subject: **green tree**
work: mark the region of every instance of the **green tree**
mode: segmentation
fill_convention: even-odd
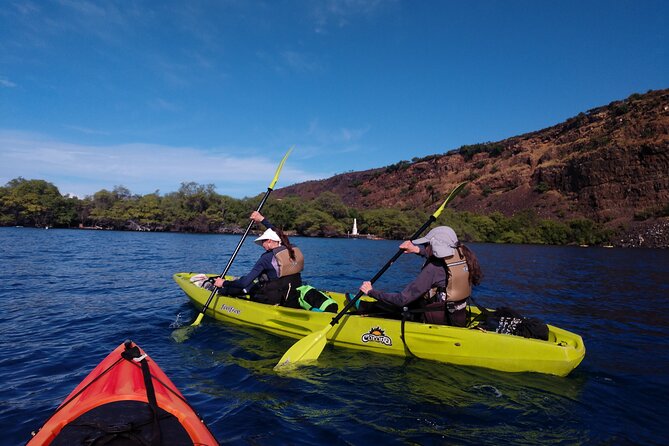
[[[78,212],[77,211],[79,200],[75,197],[66,196],[59,199],[53,213],[54,220],[53,221],[54,226],[63,227],[71,227],[76,225]]]
[[[298,197],[294,196],[290,196],[285,198],[268,200],[264,210],[261,212],[269,218],[272,223],[286,231],[297,231],[296,222],[299,217],[306,212],[309,207],[309,203]]]
[[[609,234],[601,230],[597,227],[596,223],[588,219],[574,219],[568,223],[571,234],[571,241],[580,244],[595,244],[604,242],[609,238]]]
[[[396,239],[404,239],[412,234],[419,225],[416,224],[415,219],[410,217],[407,213],[396,209],[386,209],[376,209],[364,211],[361,216],[361,220],[358,224],[361,233],[368,233],[385,238]]]
[[[341,219],[349,216],[349,210],[343,202],[340,196],[330,191],[321,193],[315,200],[313,204],[320,210],[327,213],[336,219]]]
[[[211,232],[241,228],[248,224],[250,212],[256,208],[262,196],[238,199],[216,194],[214,185],[201,185],[194,182],[182,183],[178,191],[161,196],[158,191],[142,196],[132,194],[126,187],[118,185],[111,191],[103,189],[83,199],[61,195],[54,185],[42,180],[27,180],[19,176],[0,188],[0,225],[53,226],[96,225],[118,229],[136,229],[136,225],[147,226],[153,230]],[[425,212],[413,210],[385,209],[371,209],[361,210],[347,207],[338,195],[329,190],[311,201],[295,196],[269,199],[262,212],[276,225],[286,230],[309,236],[344,236],[349,231],[352,219],[357,217],[359,231],[393,239],[405,239],[428,217]],[[540,220],[534,211],[527,210],[508,217],[499,212],[483,215],[456,211],[447,207],[436,224],[446,224],[452,227],[463,241],[515,243],[543,243],[560,245],[569,243],[598,244],[609,240],[612,234],[586,218],[572,220],[566,223],[552,220]],[[669,214],[669,205],[652,212],[658,215]],[[473,151],[485,148],[476,146]]]
[[[549,220],[543,220],[539,225],[539,230],[543,243],[555,245],[561,245],[566,244],[570,237],[570,231],[568,226],[560,222]]]
[[[340,222],[336,220],[329,214],[319,209],[312,208],[307,210],[296,218],[295,222],[295,226],[298,233],[303,235],[310,236],[331,237],[340,235],[346,231]]]
[[[154,230],[162,226],[162,222],[164,215],[161,205],[161,198],[157,192],[145,195],[136,200],[132,209],[131,208],[132,217],[136,219],[139,224],[147,226]]]
[[[18,225],[46,227],[54,225],[57,220],[54,216],[64,204],[64,200],[56,186],[43,180],[29,180],[19,177],[8,182],[4,188],[2,195],[2,212],[4,216],[13,216],[13,218],[3,218],[3,220]],[[64,214],[60,214],[58,218],[62,218]]]

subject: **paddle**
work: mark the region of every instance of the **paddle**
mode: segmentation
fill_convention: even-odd
[[[278,370],[289,365],[295,365],[300,362],[312,361],[317,359],[327,343],[327,334],[332,327],[334,327],[345,314],[362,296],[363,292],[359,291],[353,299],[349,301],[346,305],[331,321],[329,325],[318,331],[310,334],[306,336],[294,344],[283,356],[273,369]],[[454,188],[442,204],[429,218],[413,235],[410,240],[417,239],[439,216],[448,203],[463,189],[467,182],[463,182]],[[402,255],[404,251],[400,249],[374,276],[370,281],[372,284],[381,277],[390,266]]]
[[[256,210],[256,211],[260,212],[278,180],[279,175],[287,158],[292,151],[294,146],[293,145],[286,153],[277,168],[274,177],[269,186]],[[224,270],[219,277],[224,278],[231,266],[241,247],[248,235],[255,221],[251,220],[242,237],[239,241],[228,262]],[[198,326],[201,322],[213,298],[219,289],[216,286],[212,291],[208,299],[195,320],[190,326],[193,327]],[[179,338],[183,338],[183,336],[176,336],[176,329],[172,336],[176,339]]]

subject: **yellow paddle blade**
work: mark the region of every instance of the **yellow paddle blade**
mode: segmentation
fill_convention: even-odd
[[[195,331],[196,327],[197,326],[191,325],[186,326],[177,328],[172,332],[171,337],[174,341],[178,343],[182,343],[189,339],[190,335]]]
[[[191,325],[192,326],[198,326],[201,322],[204,316],[204,313],[199,313],[196,319]]]
[[[285,163],[287,158],[292,151],[294,147],[293,145],[286,153],[277,168],[273,179],[268,188],[270,189],[274,189],[274,187],[277,181],[278,181],[279,175]]]
[[[314,361],[319,357],[327,342],[327,334],[332,325],[328,325],[323,329],[306,336],[294,344],[282,357],[273,370],[277,370],[297,365],[297,363]]]
[[[436,220],[450,201],[461,192],[461,191],[468,182],[469,181],[465,181],[456,186],[451,192],[439,208],[432,214],[435,220]]]
[[[176,328],[171,335],[172,339],[178,343],[185,342],[199,325],[202,321],[204,317],[204,313],[200,312],[193,323],[185,326]]]

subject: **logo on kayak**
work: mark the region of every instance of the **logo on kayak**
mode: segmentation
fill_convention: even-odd
[[[384,330],[379,327],[375,327],[368,332],[363,334],[361,338],[362,342],[366,343],[370,342],[374,342],[382,344],[388,346],[392,346],[392,339],[385,334]]]
[[[222,310],[220,311],[226,312],[232,314],[238,315],[242,312],[240,310],[232,306],[227,305],[223,304],[220,309]]]

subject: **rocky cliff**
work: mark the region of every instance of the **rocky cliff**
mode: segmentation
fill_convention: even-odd
[[[324,180],[301,183],[277,190],[276,196],[296,195],[309,199],[325,191],[337,192],[347,205],[360,208],[393,207],[404,209],[431,209],[444,198],[455,185],[466,180],[470,181],[468,188],[452,205],[455,209],[485,214],[497,211],[510,215],[530,208],[543,218],[557,219],[589,218],[613,230],[617,233],[613,243],[622,246],[656,246],[669,247],[669,90],[659,90],[633,96],[588,111],[549,128],[499,141],[465,146],[452,151],[366,171],[342,174]]]

